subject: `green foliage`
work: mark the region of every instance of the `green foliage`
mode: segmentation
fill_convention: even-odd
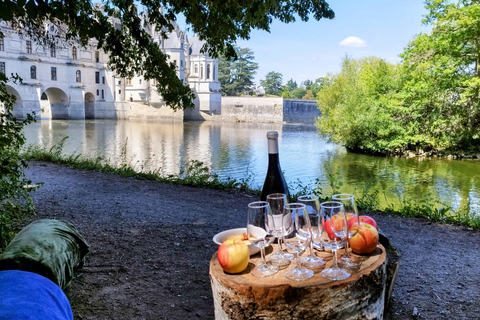
[[[445,1],[427,1],[426,8],[430,11],[423,22],[433,24],[433,29],[430,35],[422,34],[410,43],[402,55],[403,61],[403,83],[402,98],[404,102],[402,109],[402,114],[409,121],[404,123],[413,142],[419,145],[423,149],[431,149],[453,153],[462,152],[478,152],[480,143],[480,74],[478,62],[480,61],[480,44],[478,40],[480,33],[480,3],[476,1],[460,1],[456,4]]]
[[[322,117],[318,119],[316,124],[320,131],[332,140],[343,144],[351,150],[385,153],[404,147],[405,142],[402,138],[403,129],[399,124],[396,118],[396,110],[398,102],[395,98],[395,94],[398,90],[398,72],[396,67],[378,58],[373,57],[357,60],[345,57],[342,66],[342,70],[337,75],[330,75],[317,95],[317,100]]]
[[[283,91],[292,91],[298,88],[297,82],[292,79],[290,79],[286,84],[283,89]]]
[[[328,76],[317,96],[319,108],[324,116],[317,124],[320,131],[335,141],[343,144],[349,149],[363,152],[389,154],[403,154],[409,151],[446,154],[476,153],[480,151],[480,71],[479,67],[480,55],[480,3],[476,1],[459,1],[456,5],[446,0],[426,1],[426,7],[429,12],[424,22],[434,25],[431,34],[420,34],[410,43],[401,55],[403,61],[395,67],[377,58],[367,58],[360,60],[345,58],[340,73]]]
[[[176,108],[194,107],[192,101],[194,96],[191,90],[177,77],[174,64],[168,62],[168,58],[157,43],[151,42],[151,32],[157,32],[165,36],[167,31],[172,31],[177,14],[182,13],[190,29],[209,44],[201,49],[216,58],[221,52],[230,57],[236,56],[233,45],[237,39],[248,39],[252,28],[268,31],[273,20],[277,19],[285,23],[290,23],[298,19],[305,21],[312,17],[317,20],[324,18],[333,19],[334,13],[324,0],[306,1],[297,0],[289,1],[231,1],[227,2],[206,0],[192,1],[157,1],[143,0],[134,2],[130,0],[104,1],[92,7],[92,2],[87,0],[63,1],[29,1],[5,0],[0,3],[0,20],[8,22],[29,36],[45,43],[58,42],[63,43],[72,39],[80,41],[82,45],[87,45],[90,39],[97,39],[97,48],[108,52],[110,59],[109,64],[121,77],[131,77],[134,73],[146,79],[156,79],[158,84],[157,88],[167,105]],[[45,22],[46,18],[61,29],[66,31],[59,36],[50,36],[46,33]],[[146,24],[154,26],[155,30],[147,30],[142,27]],[[117,20],[117,26],[111,23],[113,18]]]
[[[33,213],[34,207],[28,193],[36,188],[31,185],[31,181],[25,178],[24,170],[27,166],[27,164],[20,155],[20,150],[26,140],[22,131],[23,126],[33,121],[33,117],[29,115],[27,119],[23,121],[18,121],[13,115],[13,109],[15,102],[15,96],[9,94],[5,85],[7,78],[0,72],[0,250],[4,249],[14,235],[13,231],[16,225],[23,216]],[[12,78],[11,81],[21,81],[21,79],[16,78]]]
[[[267,74],[265,79],[260,81],[261,86],[263,86],[265,90],[265,93],[271,95],[280,95],[281,93],[283,77],[282,74],[277,72],[272,71]]]
[[[224,55],[219,56],[219,74],[218,78],[221,84],[222,94],[228,96],[238,96],[244,94],[252,94],[254,86],[253,78],[258,68],[258,64],[254,62],[254,54],[249,48],[241,48],[235,45],[235,50],[237,58],[228,58]]]

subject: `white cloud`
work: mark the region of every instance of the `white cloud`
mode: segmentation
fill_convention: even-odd
[[[354,36],[350,36],[340,42],[339,45],[353,47],[365,47],[367,46],[366,41]]]

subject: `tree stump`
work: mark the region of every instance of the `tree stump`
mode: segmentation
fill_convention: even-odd
[[[249,265],[245,271],[239,274],[226,274],[219,264],[215,253],[210,262],[210,277],[214,301],[215,319],[219,320],[228,319],[322,319],[382,319],[384,311],[387,276],[386,271],[386,252],[383,246],[379,244],[374,252],[367,256],[361,256],[353,255],[362,259],[362,265],[350,278],[339,281],[331,281],[322,277],[320,273],[323,269],[316,270],[313,278],[303,281],[293,281],[285,278],[285,271],[295,268],[295,259],[288,267],[269,277],[259,278],[252,276],[250,272],[260,260],[260,254],[251,257]],[[327,259],[326,268],[332,265],[332,253],[324,251],[315,253]],[[338,255],[343,254],[343,250],[339,250]]]

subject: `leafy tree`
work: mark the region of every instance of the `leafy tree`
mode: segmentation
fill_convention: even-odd
[[[252,93],[254,85],[253,78],[258,68],[258,64],[254,62],[253,63],[254,57],[253,51],[247,48],[240,48],[235,45],[235,50],[237,59],[232,58],[228,58],[224,55],[221,55],[219,59],[219,80],[221,83],[221,87],[223,95],[231,96],[240,95],[246,93]]]
[[[307,92],[307,90],[303,88],[295,88],[292,92],[292,98],[298,99],[302,99],[305,95]]]
[[[267,74],[265,79],[260,81],[260,84],[264,87],[266,94],[276,95],[280,95],[281,94],[282,84],[282,74],[277,72],[272,71]]]
[[[136,1],[129,0],[103,1],[101,5],[92,6],[92,2],[87,0],[59,1],[31,1],[3,0],[0,5],[0,20],[6,21],[22,32],[48,42],[59,41],[78,40],[83,45],[87,45],[90,39],[97,39],[97,48],[109,53],[109,66],[123,77],[132,77],[135,73],[146,79],[157,79],[158,89],[166,104],[173,108],[192,107],[193,93],[176,75],[174,63],[168,63],[168,58],[156,43],[151,41],[151,31],[143,28],[146,23],[155,27],[155,31],[165,35],[167,30],[173,31],[173,23],[180,12],[184,15],[186,22],[199,37],[209,44],[202,49],[217,58],[220,52],[230,57],[235,56],[234,43],[237,39],[248,39],[251,29],[259,29],[269,31],[273,18],[285,23],[293,22],[298,18],[303,21],[307,21],[311,15],[317,20],[334,17],[334,13],[324,0],[280,0],[267,2],[259,0],[246,2],[237,0],[231,1],[227,5],[220,1],[203,0],[193,1],[171,1],[167,0],[157,1],[144,0]],[[47,19],[64,31],[62,39],[51,37],[45,32],[45,19]],[[117,23],[110,23],[115,18]]]
[[[395,100],[395,95],[398,91],[399,81],[399,73],[397,67],[377,58],[373,57],[357,60],[346,57],[343,62],[341,71],[337,74],[327,76],[326,83],[317,95],[317,100],[322,117],[318,119],[316,124],[320,132],[327,136],[334,141],[344,144],[347,148],[352,150],[382,153],[388,153],[392,150],[403,148],[406,142],[402,139],[404,130],[396,118],[396,112],[399,102]]]
[[[25,140],[22,130],[24,125],[29,123],[34,120],[32,116],[28,116],[26,120],[19,122],[13,117],[13,109],[15,102],[15,96],[8,93],[5,84],[7,80],[4,74],[0,73],[0,165],[0,251],[6,247],[13,236],[12,230],[16,222],[26,214],[33,213],[33,204],[28,195],[30,189],[23,187],[32,183],[24,177],[24,169],[27,164],[21,157],[20,152]],[[19,81],[20,79],[12,77],[11,81]]]
[[[308,80],[306,80],[301,83],[301,87],[305,88],[307,90],[311,90],[311,86],[313,85],[313,81],[306,79]]]
[[[292,79],[291,79],[286,83],[284,91],[285,90],[292,91],[296,89],[298,87],[297,82]]]
[[[316,79],[315,82],[310,85],[310,89],[312,92],[314,96],[316,96],[318,92],[322,89],[327,82],[327,78],[323,77]]]
[[[313,94],[312,90],[306,90],[306,92],[304,96],[303,95],[302,99],[307,99],[314,100],[315,98],[314,94]]]
[[[460,1],[456,4],[441,0],[426,1],[426,8],[430,11],[423,22],[434,25],[431,34],[421,34],[412,41],[401,56],[403,60],[404,86],[402,92],[404,101],[402,111],[402,116],[413,146],[417,149],[446,150],[450,152],[468,151],[475,152],[479,150],[480,142],[480,72],[479,68],[480,58],[480,1]]]

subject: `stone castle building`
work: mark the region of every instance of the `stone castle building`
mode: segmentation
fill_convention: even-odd
[[[126,119],[137,118],[152,119],[201,120],[213,114],[219,114],[221,106],[221,92],[218,77],[218,61],[199,51],[204,43],[194,36],[190,38],[175,24],[174,30],[168,34],[168,38],[162,38],[160,34],[147,28],[153,39],[177,66],[177,76],[195,92],[195,110],[174,111],[163,103],[161,96],[157,93],[155,80],[146,80],[141,77],[127,78],[120,77],[107,66],[108,56],[102,51],[97,50],[94,39],[86,48],[71,42],[46,48],[29,38],[21,35],[4,22],[0,21],[0,29],[4,36],[0,41],[0,71],[8,75],[17,74],[23,79],[22,83],[7,82],[7,90],[17,97],[13,114],[18,118],[25,118],[28,113],[35,112],[37,118],[46,119]],[[46,24],[47,32],[54,35],[59,32],[53,24]]]

